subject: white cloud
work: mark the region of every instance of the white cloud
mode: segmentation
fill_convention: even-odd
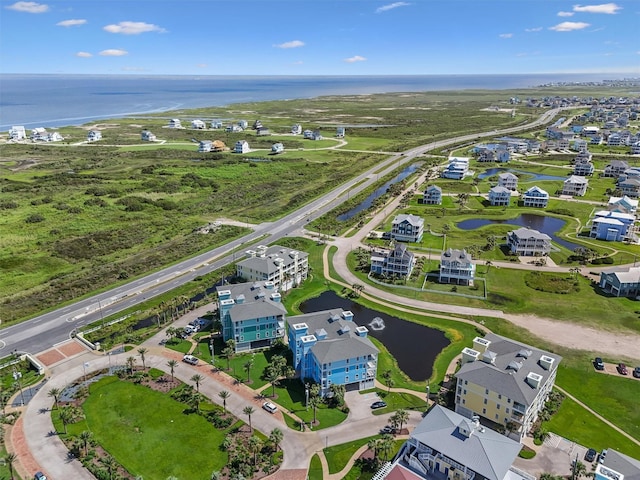
[[[513,36],[513,34],[511,33],[503,33],[505,34],[500,34],[499,37],[505,39],[512,38]]]
[[[573,5],[573,11],[576,12],[596,13],[605,14],[617,14],[621,7],[614,3],[606,3],[608,4],[592,5],[583,6],[579,5]]]
[[[208,64],[206,63],[200,63],[195,65],[197,66],[195,67],[200,68],[207,68],[208,66]]]
[[[293,65],[302,65],[303,63],[303,61],[302,60],[298,60],[298,61],[293,62]]]
[[[563,22],[548,29],[560,32],[565,32],[569,31],[580,30],[589,27],[590,25],[589,23],[581,22]]]
[[[104,56],[123,56],[128,54],[129,53],[125,50],[119,49],[108,49],[100,52],[99,55]]]
[[[93,56],[91,53],[82,51],[80,51],[75,54],[76,57],[85,58],[89,58]]]
[[[83,19],[68,19],[70,20],[65,20],[57,23],[56,26],[69,27],[83,25],[87,23],[87,20]]]
[[[305,43],[299,40],[294,40],[292,41],[291,41],[273,45],[274,47],[284,49],[294,48],[298,48],[303,46],[306,44]]]
[[[404,2],[400,1],[402,2],[396,2],[389,4],[383,6],[376,9],[374,13],[380,13],[401,7],[408,6],[410,5],[410,3]]]
[[[29,13],[43,13],[49,11],[49,6],[45,4],[40,4],[36,2],[20,1],[5,7],[6,8],[12,10]]]
[[[525,29],[525,32],[538,32],[543,30],[543,27],[535,27],[533,28],[529,28]]]
[[[344,61],[348,63],[353,63],[357,62],[366,61],[366,58],[358,55],[355,56],[347,58],[344,59]]]
[[[137,22],[126,21],[116,24],[111,24],[102,28],[107,32],[128,35],[135,35],[148,32],[155,32],[164,33],[166,30],[156,25],[143,22]]]
[[[562,11],[561,11],[557,13],[557,16],[564,17],[570,17],[574,15],[574,12]]]

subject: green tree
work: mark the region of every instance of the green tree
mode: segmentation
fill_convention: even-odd
[[[251,418],[252,415],[255,411],[253,407],[251,406],[247,406],[243,409],[243,413],[248,416],[249,425],[250,431],[251,432],[253,431],[252,427]]]
[[[313,410],[313,424],[315,425],[317,421],[317,408],[319,405],[321,401],[319,397],[317,396],[311,396],[309,403]]]
[[[264,377],[271,385],[272,389],[272,397],[275,397],[275,388],[279,385],[280,375],[270,364],[265,370]]]
[[[71,409],[71,407],[65,407],[60,409],[58,414],[63,426],[65,436],[67,433],[67,425],[73,422],[73,413]]]
[[[254,358],[250,357],[244,364],[243,368],[247,374],[247,383],[250,383],[251,379],[250,378],[250,373],[254,363]]]
[[[91,441],[93,436],[92,432],[85,430],[80,433],[79,438],[83,445],[84,452],[85,458],[88,454],[88,445],[89,445]]]
[[[9,469],[10,473],[10,479],[13,480],[14,478],[13,472],[14,464],[18,457],[17,453],[11,452],[13,453],[7,453],[7,454],[4,458],[5,463]]]
[[[117,468],[117,463],[113,457],[107,454],[106,456],[100,458],[100,462],[104,465],[107,470],[109,476],[109,480],[113,480],[113,475]]]
[[[274,450],[277,451],[279,450],[279,446],[283,439],[284,434],[283,433],[279,428],[274,428],[271,432],[269,436],[269,440],[274,447]]]
[[[223,403],[223,410],[225,414],[226,412],[226,402],[229,397],[230,397],[230,393],[227,391],[225,390],[221,390],[218,395],[222,399]]]
[[[143,372],[146,368],[145,360],[146,358],[145,356],[148,351],[148,349],[144,347],[140,347],[137,351],[140,356],[142,364],[143,364]]]
[[[260,451],[262,447],[262,441],[257,436],[253,435],[248,439],[247,444],[249,450],[253,455],[253,465],[255,466],[257,463],[257,455]]]
[[[190,391],[192,392],[188,395],[187,400],[188,405],[192,407],[196,412],[198,414],[200,413],[199,406],[201,401],[201,397],[199,393],[198,392]]]
[[[48,392],[48,396],[53,398],[54,400],[54,408],[58,408],[58,406],[59,398],[61,394],[61,390],[58,388],[53,387],[55,388],[51,388]]]
[[[401,433],[404,424],[408,422],[409,418],[409,414],[406,410],[402,409],[398,409],[394,415],[397,417],[397,420],[399,424],[399,430]]]
[[[196,392],[199,393],[199,387],[200,383],[204,380],[204,377],[202,375],[198,374],[194,374],[190,379],[191,381],[195,383],[196,387]]]
[[[131,356],[130,356],[126,358],[126,363],[130,374],[133,374],[134,368],[136,361],[135,357]]]
[[[384,461],[388,461],[391,453],[394,447],[394,440],[392,435],[388,434],[384,434],[380,439],[380,443],[379,450],[382,457]]]
[[[173,382],[174,378],[174,375],[175,369],[178,365],[178,363],[176,360],[172,359],[167,362],[167,365],[170,369],[171,379]]]
[[[377,438],[373,438],[368,441],[367,445],[369,449],[373,451],[373,456],[374,462],[378,463],[377,462],[377,457],[379,445],[379,439]]]

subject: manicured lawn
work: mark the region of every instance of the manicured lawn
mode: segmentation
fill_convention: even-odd
[[[281,386],[275,389],[277,397],[275,401],[284,408],[297,416],[307,423],[312,422],[314,418],[313,408],[309,407],[308,410],[305,406],[305,393],[303,384],[297,379],[283,381]],[[316,420],[320,423],[313,426],[314,430],[326,428],[339,424],[346,419],[347,414],[336,408],[330,408],[322,402],[316,409]],[[271,389],[264,393],[270,395]]]
[[[209,479],[211,471],[222,469],[227,461],[227,454],[218,448],[224,438],[225,432],[216,429],[201,416],[185,414],[185,405],[175,401],[166,395],[142,386],[107,378],[91,386],[91,394],[83,405],[86,417],[86,424],[101,445],[134,475],[141,475],[147,478],[165,478],[173,474],[179,478],[200,479]]]
[[[368,444],[369,440],[380,437],[376,435],[330,447],[324,449],[324,453],[329,467],[329,473],[334,474],[339,472],[346,466],[348,462],[358,449],[363,446]]]
[[[318,454],[314,454],[311,459],[310,466],[308,472],[308,480],[323,480],[323,474],[322,465]]]
[[[378,395],[387,403],[387,407],[380,409],[372,410],[373,414],[378,415],[396,411],[400,409],[425,411],[427,407],[426,400],[426,388],[424,393],[421,397],[407,393],[390,391],[389,394],[386,389],[384,390],[377,389]]]

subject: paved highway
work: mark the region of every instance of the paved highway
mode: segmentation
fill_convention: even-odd
[[[290,234],[344,202],[352,195],[356,195],[376,182],[379,176],[384,176],[401,166],[411,162],[418,156],[426,152],[451,145],[487,137],[513,133],[543,125],[551,121],[562,109],[554,109],[546,112],[536,120],[526,125],[482,133],[461,136],[428,144],[394,155],[372,168],[290,214],[274,222],[260,224],[249,234],[230,243],[138,279],[119,287],[0,330],[0,357],[15,351],[20,352],[38,353],[68,339],[74,329],[120,312],[145,300],[174,289],[178,286],[242,258],[245,249],[256,243],[271,243]],[[231,253],[241,247],[241,252]]]

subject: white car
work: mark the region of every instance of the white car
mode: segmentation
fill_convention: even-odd
[[[263,403],[262,408],[271,413],[273,413],[272,414],[277,412],[277,406],[273,403],[268,401]]]
[[[183,360],[185,362],[193,365],[197,365],[199,360],[194,356],[189,354],[185,354],[187,355],[184,355]]]

